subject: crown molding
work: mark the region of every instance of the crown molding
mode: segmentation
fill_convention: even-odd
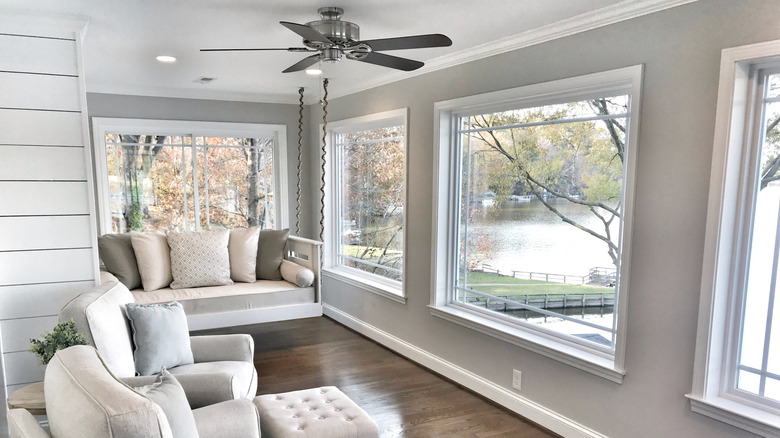
[[[617,4],[579,15],[524,32],[486,43],[427,61],[425,66],[412,72],[392,72],[347,87],[333,87],[332,98],[345,96],[394,82],[496,55],[539,44],[617,23],[697,1],[698,0],[625,0]]]
[[[118,84],[87,82],[87,93],[111,94],[154,97],[213,100],[261,103],[284,104],[299,104],[297,95],[269,94],[225,91],[209,89],[160,87],[130,86]]]

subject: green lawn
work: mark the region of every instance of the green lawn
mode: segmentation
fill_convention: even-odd
[[[519,279],[507,276],[502,276],[497,274],[481,272],[470,272],[467,278],[469,288],[481,292],[493,295],[541,294],[600,294],[614,292],[613,288],[572,284],[555,283],[536,280]]]

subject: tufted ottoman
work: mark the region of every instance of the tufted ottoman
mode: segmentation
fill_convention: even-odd
[[[256,396],[253,401],[258,409],[260,416],[261,433],[264,438],[287,437],[344,438],[375,438],[379,436],[378,426],[371,417],[336,387],[325,387],[284,393]]]

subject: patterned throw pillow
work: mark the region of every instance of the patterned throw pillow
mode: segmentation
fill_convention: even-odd
[[[215,230],[211,231],[178,233],[174,232],[167,232],[167,238],[170,248],[171,270],[174,281],[170,284],[171,289],[178,289],[194,287],[226,285],[233,284],[231,277],[228,246],[229,238],[229,230]]]

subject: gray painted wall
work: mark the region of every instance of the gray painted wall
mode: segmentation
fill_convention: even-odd
[[[287,126],[288,166],[289,207],[290,229],[295,233],[298,129],[298,105],[186,99],[87,93],[89,117],[103,117],[220,122],[283,124]],[[311,203],[308,189],[309,159],[303,158],[302,218],[310,217],[309,207]],[[309,236],[309,222],[301,220],[301,236]],[[304,131],[304,155],[308,155],[308,133]],[[304,120],[308,119],[309,108],[305,107]]]
[[[324,280],[324,301],[351,315],[509,389],[513,367],[524,372],[522,396],[610,437],[745,437],[753,435],[692,412],[684,395],[691,389],[695,339],[720,55],[721,49],[780,38],[780,4],[775,0],[702,0],[695,3],[569,37],[398,82],[330,101],[329,120],[337,120],[409,106],[409,186],[406,265],[408,302],[405,306],[331,279]],[[433,185],[434,102],[628,66],[646,64],[639,143],[633,146],[638,156],[635,220],[629,305],[626,361],[627,375],[622,386],[615,383],[432,316],[427,307],[430,300]],[[312,108],[312,144],[316,144],[319,110]]]

